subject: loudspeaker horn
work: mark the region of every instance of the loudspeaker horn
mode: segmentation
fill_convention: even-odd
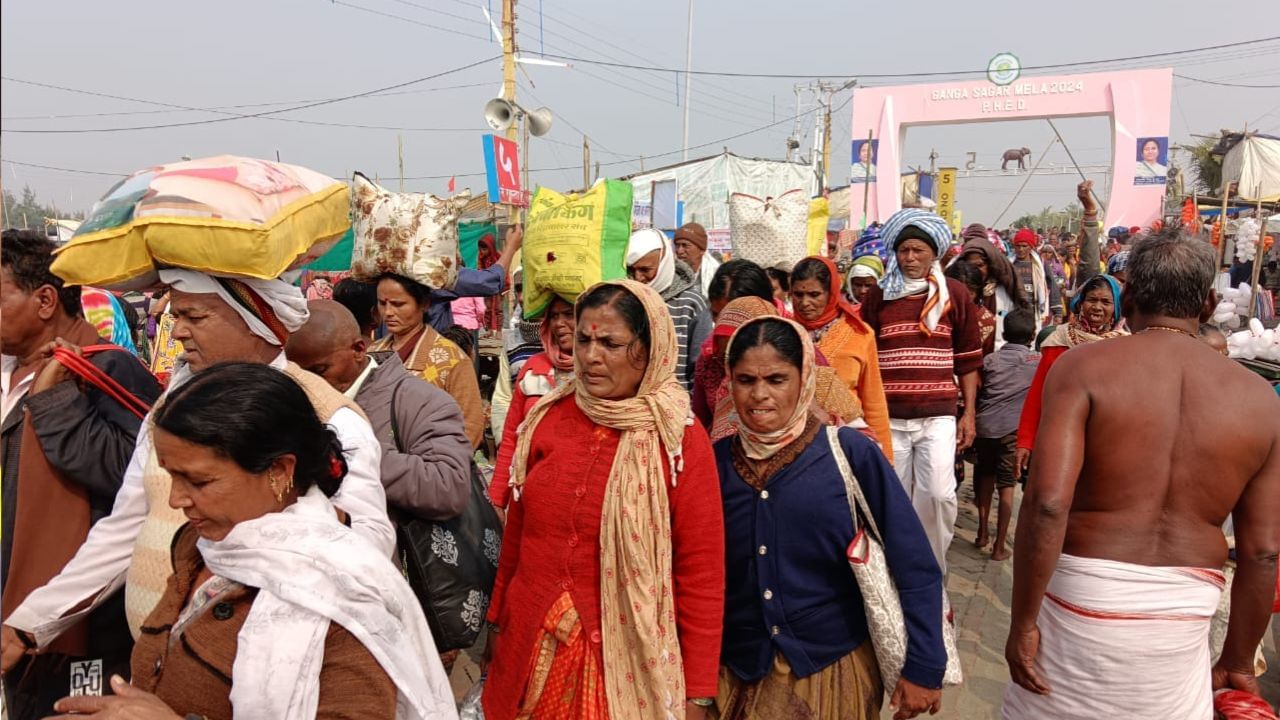
[[[484,115],[487,123],[495,132],[504,132],[511,127],[517,112],[511,103],[502,98],[494,98],[487,103],[484,109]]]
[[[551,128],[553,120],[553,115],[550,109],[546,107],[542,107],[525,113],[529,124],[529,131],[532,136],[540,137],[548,133]]]

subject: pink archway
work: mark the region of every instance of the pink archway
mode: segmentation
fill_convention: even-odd
[[[1113,135],[1112,183],[1105,216],[1106,226],[1146,225],[1160,216],[1165,187],[1161,169],[1166,168],[1173,72],[1168,68],[1018,79],[1007,86],[998,86],[986,79],[951,83],[868,88],[855,91],[852,122],[853,148],[850,201],[851,219],[856,223],[862,217],[864,194],[858,182],[870,182],[868,222],[882,221],[902,207],[898,179],[905,129],[912,126],[1067,117],[1109,116]],[[884,169],[893,182],[876,183],[876,172],[859,163],[859,152],[870,131],[877,142],[871,167]],[[1158,162],[1143,163],[1141,142],[1155,149]]]

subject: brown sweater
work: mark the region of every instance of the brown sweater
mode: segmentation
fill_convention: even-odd
[[[238,636],[258,591],[249,587],[222,598],[189,623],[173,648],[169,647],[170,634],[204,564],[196,545],[197,533],[187,524],[176,534],[172,551],[174,572],[158,605],[144,622],[132,656],[132,685],[158,696],[180,715],[195,714],[213,720],[232,719],[230,692]],[[354,636],[333,622],[327,632],[321,676],[317,718],[326,720],[394,718],[398,693],[392,681],[369,652]]]
[[[424,327],[407,359],[402,359],[407,370],[448,393],[457,402],[462,412],[466,434],[471,443],[472,450],[478,449],[483,442],[485,429],[484,406],[480,391],[475,367],[470,358],[456,345],[429,326]],[[373,345],[370,350],[374,352],[393,350],[393,337],[389,335]]]

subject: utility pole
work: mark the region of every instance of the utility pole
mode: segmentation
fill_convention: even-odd
[[[590,172],[590,149],[588,136],[583,135],[583,190],[589,189],[591,185]]]
[[[813,177],[813,189],[810,196],[819,194],[822,189],[823,170],[821,166],[825,151],[823,144],[824,139],[823,128],[823,113],[814,113],[814,134],[810,160]],[[814,93],[815,103],[820,107],[822,102],[821,93],[823,89],[822,84],[810,85],[810,91]]]
[[[786,153],[785,160],[790,163],[793,158],[793,153],[799,148],[800,132],[800,111],[801,103],[800,94],[804,86],[800,84],[796,84],[793,89],[795,97],[795,112],[793,118],[793,127],[792,132],[786,142]]]
[[[931,183],[932,196],[930,199],[936,202],[937,187],[936,178],[936,160],[940,157],[935,148],[931,148],[931,152],[929,156],[930,164],[929,176],[935,180],[935,182]]]
[[[503,73],[503,98],[514,104],[516,100],[515,26],[515,0],[502,0]],[[506,130],[506,139],[515,141],[517,130],[514,123]]]
[[[824,113],[822,174],[820,192],[829,187],[830,175],[832,120],[832,98],[834,93],[834,89],[827,89]]]
[[[693,41],[693,16],[694,0],[688,0],[688,17],[687,34],[686,65],[684,97],[683,137],[682,152],[682,161],[688,161],[691,89],[691,68]]]
[[[404,169],[403,146],[402,136],[398,133],[397,138],[398,157],[399,179],[399,191],[404,193]]]

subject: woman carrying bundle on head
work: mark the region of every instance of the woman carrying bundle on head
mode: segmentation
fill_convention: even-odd
[[[478,378],[470,359],[456,344],[444,337],[427,323],[427,312],[431,302],[431,288],[407,277],[388,273],[379,278],[377,284],[378,309],[388,335],[374,344],[369,352],[395,350],[408,371],[450,394],[462,409],[467,435],[474,449],[480,447],[484,437],[484,408],[479,389]]]

